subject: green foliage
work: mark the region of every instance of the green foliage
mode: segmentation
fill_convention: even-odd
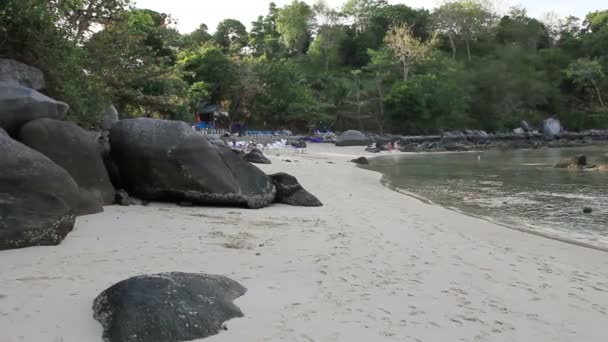
[[[0,0],[0,57],[16,59],[39,68],[46,74],[48,95],[71,104],[69,118],[85,126],[97,126],[103,108],[113,102],[125,117],[146,116],[191,121],[197,102],[204,101],[220,104],[230,112],[230,119],[252,126],[295,129],[304,132],[320,122],[329,123],[336,129],[358,129],[412,133],[438,131],[443,129],[482,128],[490,131],[513,130],[523,118],[536,125],[547,116],[558,116],[568,129],[608,127],[608,114],[605,97],[608,90],[608,10],[589,13],[582,22],[574,17],[560,18],[553,14],[540,20],[529,17],[525,10],[515,7],[499,19],[488,0],[450,0],[431,12],[381,0],[348,0],[341,10],[332,9],[322,0],[311,7],[303,1],[295,0],[280,9],[271,2],[266,13],[253,22],[249,34],[243,24],[233,19],[223,20],[212,35],[204,23],[191,34],[181,35],[173,27],[172,17],[149,10],[131,8],[132,0]]]
[[[301,55],[306,52],[310,43],[312,27],[312,22],[314,14],[311,8],[303,1],[294,0],[291,4],[287,5],[279,10],[276,22],[277,26],[277,30],[280,34],[283,42],[291,52]]]
[[[385,99],[387,113],[390,118],[392,126],[398,130],[410,133],[435,131],[440,128],[461,129],[472,127],[474,123],[468,115],[471,105],[471,101],[463,67],[457,63],[447,61],[441,56],[427,64],[427,68],[438,71],[414,75],[407,81],[397,82],[388,94]],[[435,69],[441,64],[445,68]]]

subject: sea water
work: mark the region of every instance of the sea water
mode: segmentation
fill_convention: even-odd
[[[547,149],[454,153],[408,154],[397,153],[372,159],[371,164],[366,168],[384,173],[384,182],[389,186],[407,191],[434,203],[472,215],[492,220],[506,226],[542,235],[608,249],[608,172],[557,169],[553,165],[583,153],[591,163],[595,160],[608,161],[608,147],[588,147],[590,148]],[[590,208],[594,211],[589,214],[582,213],[584,208]]]

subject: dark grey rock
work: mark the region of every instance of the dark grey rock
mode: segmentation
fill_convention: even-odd
[[[139,199],[132,197],[123,189],[116,190],[114,204],[116,204],[122,206],[139,205],[143,205],[143,202]]]
[[[120,120],[118,112],[114,105],[109,105],[105,110],[102,116],[101,127],[102,131],[103,130],[109,131],[114,124]]]
[[[528,132],[532,131],[532,130],[529,124],[526,120],[522,120],[520,124],[521,128],[526,132]]]
[[[357,159],[352,159],[351,162],[358,164],[365,165],[369,164],[369,160],[366,158],[362,156],[363,157],[355,158]]]
[[[544,119],[542,126],[542,131],[544,135],[548,138],[555,138],[560,136],[563,131],[563,128],[560,121],[557,119],[553,118],[549,118],[545,120]]]
[[[179,342],[200,339],[215,335],[224,329],[224,323],[232,318],[243,317],[243,313],[232,301],[245,294],[247,290],[240,284],[224,276],[173,272],[138,276],[120,282],[103,291],[94,301],[93,307],[94,317],[104,328],[103,339],[107,342]]]
[[[589,214],[593,212],[593,209],[589,207],[585,207],[583,210],[583,213]]]
[[[32,89],[4,83],[0,83],[0,127],[6,130],[9,134],[14,135],[23,124],[36,119],[43,118],[63,119],[69,108],[67,104],[52,99]]]
[[[303,188],[295,177],[286,173],[275,173],[277,174],[270,175],[270,177],[277,190],[275,202],[297,206],[314,207],[323,206],[322,202]]]
[[[20,86],[37,90],[41,90],[45,88],[45,81],[43,73],[38,69],[10,59],[0,59],[0,82]]]
[[[115,191],[99,151],[98,144],[93,135],[73,123],[49,119],[38,119],[29,122],[22,127],[18,135],[20,141],[31,148],[45,155],[68,172],[79,186],[80,198],[80,204],[79,213],[97,213],[103,211],[103,206],[113,204]]]
[[[45,245],[58,245],[74,227],[75,218],[70,209],[63,201],[52,195],[35,192],[26,192],[18,190],[10,192],[0,191],[0,250],[12,249]]]
[[[379,148],[375,147],[369,147],[365,149],[366,152],[375,153],[379,153],[381,152]]]
[[[292,146],[296,148],[307,148],[307,144],[306,141],[302,140],[299,140],[295,141],[288,141],[287,144],[288,145]]]
[[[58,198],[77,214],[80,207],[80,196],[78,186],[75,181],[67,171],[56,164],[47,157],[23,144],[12,139],[4,130],[0,129],[0,191],[4,191],[15,193],[23,192],[24,193],[33,192],[46,194],[54,196]]]
[[[176,202],[190,201],[198,205],[229,205],[259,208],[269,205],[274,200],[275,190],[270,178],[257,168],[244,160],[229,148],[211,144],[202,136],[192,130],[190,126],[181,122],[141,118],[118,121],[113,127],[110,134],[111,155],[119,170],[122,183],[128,192],[144,200]]]
[[[359,131],[353,130],[349,130],[339,135],[336,139],[335,146],[367,146],[372,142],[369,138]]]
[[[266,164],[271,164],[271,161],[267,158],[266,158],[262,152],[256,148],[257,149],[252,149],[250,152],[243,156],[243,159],[251,163]]]

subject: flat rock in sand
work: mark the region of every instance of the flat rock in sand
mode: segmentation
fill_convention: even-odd
[[[247,290],[238,283],[224,276],[174,272],[139,276],[119,282],[104,291],[95,299],[93,307],[94,318],[101,323],[104,329],[103,338],[105,342],[179,342],[205,338],[219,333],[223,328],[224,322],[237,317],[243,317],[243,313],[232,301],[245,294]]]

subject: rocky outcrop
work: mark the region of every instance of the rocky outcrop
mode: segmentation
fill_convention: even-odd
[[[367,146],[372,142],[369,138],[359,131],[353,130],[348,130],[339,135],[336,139],[335,144],[337,146]]]
[[[41,193],[51,195],[56,197],[64,203],[77,214],[82,214],[80,207],[80,196],[77,184],[68,172],[40,153],[14,140],[4,131],[0,128],[0,191],[7,191],[13,193]]]
[[[110,134],[110,151],[112,159],[118,168],[123,186],[128,192],[144,200],[179,202],[188,201],[198,205],[229,205],[259,208],[269,205],[275,198],[275,189],[269,177],[256,167],[245,161],[229,148],[209,143],[204,137],[195,132],[186,124],[181,122],[142,118],[118,121],[113,127]]]
[[[562,134],[563,130],[561,123],[558,119],[553,118],[549,118],[545,120],[544,120],[542,124],[542,132],[547,138],[551,138],[552,139],[558,137]]]
[[[275,173],[277,174],[270,175],[270,177],[277,190],[275,202],[296,206],[314,207],[323,206],[322,202],[303,188],[295,177],[286,173]]]
[[[49,119],[38,119],[24,125],[18,135],[20,141],[31,148],[43,154],[68,172],[79,186],[81,211],[88,213],[95,213],[103,211],[102,206],[113,204],[115,192],[98,149],[98,145],[93,136],[83,129],[73,123]]]
[[[28,192],[20,190],[0,191],[0,250],[3,250],[46,245],[58,245],[74,227],[75,217],[68,206],[58,198],[52,195],[36,192]]]
[[[119,121],[119,115],[117,110],[114,105],[109,105],[105,110],[102,116],[102,120],[100,126],[102,130],[109,131],[114,124]]]
[[[69,108],[67,104],[52,99],[32,89],[4,83],[0,83],[0,127],[7,131],[9,134],[14,135],[22,125],[30,121],[41,118],[63,119]]]
[[[105,342],[176,342],[196,340],[218,334],[224,327],[224,322],[237,317],[243,317],[243,313],[232,301],[246,293],[246,289],[238,283],[224,276],[175,272],[138,276],[120,282],[103,291],[95,300],[93,307],[94,317],[104,327],[103,338]]]
[[[266,164],[271,164],[271,161],[267,158],[266,158],[262,152],[256,148],[257,149],[252,149],[250,152],[243,156],[243,159],[251,163]]]
[[[43,73],[38,69],[10,59],[0,59],[0,82],[20,86],[37,90],[45,89],[45,81]]]
[[[366,165],[369,164],[369,160],[366,158],[362,156],[355,159],[352,159],[351,162],[362,165]]]

